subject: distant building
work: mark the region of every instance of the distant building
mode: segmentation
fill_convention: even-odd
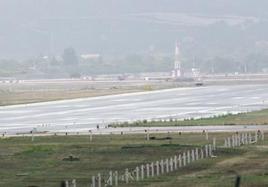
[[[200,76],[200,69],[198,68],[192,68],[192,74],[193,78],[199,78]]]
[[[99,61],[101,57],[101,55],[99,54],[83,54],[79,56],[81,57],[81,58],[84,62],[93,61]]]

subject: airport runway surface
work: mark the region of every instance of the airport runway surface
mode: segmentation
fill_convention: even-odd
[[[263,109],[268,107],[268,87],[265,85],[213,86],[201,87],[181,88],[149,92],[126,94],[91,98],[60,101],[41,103],[0,107],[0,132],[6,132],[10,133],[31,131],[34,127],[39,131],[71,131],[95,129],[97,124],[104,126],[113,122],[141,120],[142,119],[149,119],[176,118],[180,119],[189,118],[207,117],[221,114],[243,112]]]

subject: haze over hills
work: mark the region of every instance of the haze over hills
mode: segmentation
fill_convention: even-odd
[[[239,0],[235,1],[227,0],[165,0],[89,0],[85,1],[63,0],[30,0],[24,1],[18,0],[0,1],[0,58],[26,59],[42,55],[61,55],[64,49],[72,46],[78,54],[97,53],[107,57],[111,57],[135,54],[144,56],[152,54],[168,56],[172,58],[175,40],[179,40],[183,55],[184,61],[191,61],[191,66],[195,57],[199,62],[220,57],[225,61],[227,57],[232,65],[235,61],[240,63],[251,56],[259,56],[266,63],[266,53],[268,49],[268,38],[267,34],[268,28],[268,15],[266,9],[268,2],[264,0],[253,1],[249,0]]]

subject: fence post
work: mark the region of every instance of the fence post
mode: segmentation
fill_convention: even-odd
[[[166,165],[166,173],[169,173],[169,160],[167,158],[165,163]]]
[[[114,175],[115,177],[115,181],[114,179],[115,183],[115,186],[118,186],[118,171],[115,171]]]
[[[177,170],[178,166],[178,161],[177,163],[178,160],[176,154],[174,157],[174,170]]]
[[[242,135],[238,134],[238,146],[241,146],[241,136]]]
[[[160,172],[159,171],[159,161],[156,161],[156,174],[158,177]]]
[[[136,181],[139,181],[139,167],[136,167]]]
[[[76,180],[74,178],[72,181],[72,186],[75,187],[76,187]]]
[[[244,145],[245,144],[244,133],[242,133],[241,136],[241,143]]]
[[[183,166],[186,166],[186,153],[184,151],[183,156]]]
[[[195,154],[196,160],[199,160],[199,152],[197,147],[195,150]]]
[[[231,138],[229,137],[227,138],[228,142],[228,148],[232,147],[231,146]]]
[[[245,133],[244,138],[245,144],[248,145],[248,135],[249,134]]]
[[[101,187],[101,174],[99,172],[98,177],[98,187]]]
[[[153,178],[154,176],[154,163],[152,161],[151,166],[151,174]]]
[[[32,138],[31,139],[33,143],[34,141],[34,128],[31,132]]]
[[[150,136],[149,131],[147,131],[146,138],[147,142],[148,141],[150,140]]]
[[[237,147],[237,135],[235,133],[234,138],[234,147]]]
[[[248,134],[246,132],[244,137],[245,139],[245,144],[248,145]]]
[[[92,176],[92,187],[96,187],[96,181],[95,176]]]
[[[239,146],[238,145],[238,141],[237,134],[234,135],[235,144],[234,142],[235,147]]]
[[[178,158],[179,164],[179,168],[183,167],[182,166],[182,158],[181,153]]]
[[[173,158],[170,158],[170,162],[169,160],[170,164],[170,170],[172,173],[173,169],[173,165],[174,163],[173,162]]]
[[[236,147],[235,146],[235,139],[233,134],[232,136],[232,148]]]
[[[129,176],[128,169],[125,169],[125,181],[127,185],[129,182]]]
[[[69,181],[67,179],[65,182],[65,187],[69,187]]]
[[[241,177],[240,176],[236,176],[236,178],[235,187],[240,187],[240,186]]]
[[[190,151],[188,149],[187,154],[187,163],[189,164],[191,161]]]
[[[109,173],[109,179],[108,183],[111,187],[113,184],[113,174],[111,170]]]
[[[237,135],[236,133],[234,136],[234,147],[237,147],[238,146]]]
[[[258,131],[255,131],[255,141],[257,144],[258,140]]]
[[[250,145],[252,142],[252,136],[250,132],[248,137],[249,141],[248,139]]]
[[[213,149],[215,152],[216,148],[216,137],[214,137],[213,140]]]
[[[195,150],[192,150],[192,161],[195,161]]]
[[[141,170],[140,168],[141,174],[141,180],[144,180],[144,165],[141,165]]]
[[[209,156],[212,156],[212,145],[210,143],[208,147],[209,147]]]
[[[146,164],[146,175],[148,179],[150,176],[150,171],[149,164]]]
[[[206,140],[209,140],[208,130],[207,132],[206,130]]]
[[[204,152],[202,146],[200,149],[200,155],[201,159],[204,159]]]
[[[164,161],[162,159],[160,162],[161,174],[164,174]]]
[[[205,145],[205,156],[207,159],[208,155],[208,145]]]

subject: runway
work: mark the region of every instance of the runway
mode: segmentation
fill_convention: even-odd
[[[263,85],[215,86],[181,88],[148,92],[137,93],[116,95],[82,99],[69,100],[23,105],[0,107],[0,132],[12,133],[29,131],[35,128],[39,131],[48,131],[52,132],[56,131],[85,130],[95,129],[97,124],[104,126],[112,122],[129,121],[148,119],[176,118],[180,119],[189,118],[207,117],[227,113],[234,113],[258,110],[268,108],[268,87],[264,83]]]

